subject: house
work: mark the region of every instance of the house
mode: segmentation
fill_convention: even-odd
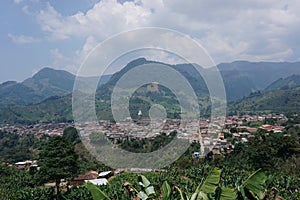
[[[27,163],[25,162],[19,162],[15,163],[15,166],[19,169],[25,169],[27,165]]]
[[[253,133],[257,132],[258,128],[251,127],[247,127],[247,131],[251,133]]]
[[[247,143],[248,142],[247,138],[241,138],[242,143]]]
[[[112,174],[113,176],[112,171],[103,171],[105,172],[101,172],[99,173],[97,178],[108,178],[112,176]]]
[[[118,169],[114,170],[114,175],[117,175],[125,171],[125,169],[123,168],[116,168]]]
[[[70,182],[71,185],[79,185],[83,184],[86,180],[90,180],[97,179],[98,177],[98,172],[96,171],[90,171],[84,174],[81,174],[76,177],[72,180]]]
[[[90,182],[95,185],[107,185],[108,181],[106,178],[102,178],[98,179],[94,179],[88,180],[84,180],[84,182]]]
[[[23,169],[33,167],[37,167],[37,162],[36,160],[32,161],[31,160],[27,160],[23,162],[19,162],[15,163],[15,166],[19,169]]]

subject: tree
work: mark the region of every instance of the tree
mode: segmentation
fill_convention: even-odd
[[[57,194],[57,199],[59,199],[59,186],[62,179],[72,178],[79,174],[79,169],[78,156],[74,150],[74,146],[70,143],[63,137],[59,136],[55,136],[50,138],[49,138],[40,154],[39,164],[40,168],[38,175],[41,178],[42,182],[55,181]]]
[[[78,133],[77,129],[73,127],[69,127],[65,129],[64,128],[63,135],[67,141],[72,143],[73,144],[77,144],[81,142],[81,140]]]

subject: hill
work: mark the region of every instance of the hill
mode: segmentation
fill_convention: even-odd
[[[217,66],[221,73],[223,77],[225,84],[226,91],[228,95],[228,101],[232,101],[240,99],[247,96],[251,93],[259,90],[263,90],[275,81],[281,78],[285,78],[294,74],[300,74],[300,62],[296,62],[292,63],[288,62],[256,62],[240,61],[236,61],[231,63],[222,63]]]
[[[265,90],[266,91],[276,90],[281,89],[287,89],[296,87],[300,86],[300,75],[293,75],[286,78],[281,78],[275,81],[268,86]]]
[[[6,107],[10,105],[26,105],[35,104],[47,99],[53,96],[64,96],[71,93],[73,89],[73,86],[76,76],[66,71],[62,70],[57,70],[49,68],[43,68],[32,77],[27,79],[21,83],[10,81],[0,84],[0,107]],[[107,82],[110,76],[109,74],[101,79],[102,81],[100,84]],[[96,77],[83,78],[86,79],[95,79]]]
[[[265,93],[261,93],[259,92],[253,93],[248,97],[237,101],[229,105],[229,113],[233,114],[240,113],[255,113],[259,112],[268,113],[272,112],[275,113],[300,113],[300,87],[295,87],[295,88],[275,90],[269,91]]]
[[[70,91],[72,87],[74,79],[74,75],[67,72],[46,68],[41,71],[31,78],[21,83],[11,82],[7,82],[0,85],[0,95],[2,104],[22,104],[8,106],[0,109],[0,123],[25,123],[48,122],[67,121],[72,120],[72,103]],[[298,111],[299,90],[295,88],[284,90],[271,91],[264,93],[257,92],[259,89],[268,87],[267,83],[271,83],[281,76],[283,80],[289,80],[292,78],[284,78],[291,73],[294,74],[300,70],[299,63],[269,63],[263,62],[257,63],[253,63],[242,61],[217,65],[223,78],[227,96],[227,100],[235,102],[229,105],[229,113],[240,112],[254,112],[258,111],[263,112],[284,112],[293,110]],[[146,89],[148,85],[144,85],[134,93],[131,99],[129,108],[133,118],[137,118],[137,111],[141,109],[143,113],[148,113],[150,106],[154,103],[163,105],[166,109],[168,117],[179,117],[180,109],[179,103],[175,96],[169,89],[159,85],[159,90],[155,92],[151,92]],[[96,94],[96,110],[100,119],[112,119],[110,100],[112,90],[117,81],[127,72],[135,67],[143,64],[160,63],[140,58],[129,63],[118,72],[108,77],[104,77],[105,84],[100,85]],[[194,68],[192,64],[182,64],[174,65],[164,64],[178,71],[188,80],[198,97],[202,115],[209,113],[210,106],[209,93],[207,87],[203,78]],[[201,73],[209,73],[209,70],[200,67]],[[293,81],[297,81],[297,76],[292,76]],[[30,97],[31,105],[23,105],[29,102]],[[61,97],[62,93],[68,96]],[[91,80],[96,77],[90,77],[89,80]],[[31,102],[38,102],[35,105]],[[85,83],[88,83],[85,78]]]
[[[0,118],[0,123],[35,123],[64,121],[68,121],[72,120],[72,111],[71,109],[72,105],[71,94],[63,97],[55,96],[49,98],[37,104],[31,105],[15,105],[4,108],[0,108],[1,113]],[[173,93],[168,89],[160,85],[158,92],[149,92],[146,84],[134,93],[130,101],[130,110],[133,118],[137,117],[138,110],[142,110],[145,115],[147,116],[150,105],[154,103],[164,105],[167,111],[168,117],[172,118],[177,117],[180,112],[180,107],[178,101]],[[96,94],[96,109],[99,119],[112,119],[111,106],[111,93],[114,86],[123,75],[131,69],[143,64],[158,63],[153,61],[148,61],[144,58],[140,58],[129,63],[121,70],[113,75],[111,77],[108,82],[100,86]],[[192,77],[190,71],[185,71],[185,69],[193,69],[191,64],[184,64],[180,65],[168,65],[183,74],[189,82],[199,97],[202,101],[204,112],[209,106],[209,100],[207,88],[201,76]],[[37,76],[42,80],[45,76],[42,75]],[[87,79],[84,83],[89,83]]]
[[[56,70],[49,68],[44,68],[36,73],[33,77],[29,78],[24,81],[20,83],[16,82],[6,82],[0,85],[0,106],[17,105],[23,105],[34,104],[44,100],[52,96],[64,96],[72,91],[73,83],[75,79],[74,75],[66,71],[60,70]]]
[[[5,123],[14,124],[23,124],[46,123],[52,123],[61,122],[72,121],[72,105],[71,94],[63,97],[51,97],[47,99],[40,103],[32,105],[17,105],[5,107],[0,108],[0,124],[7,124]]]

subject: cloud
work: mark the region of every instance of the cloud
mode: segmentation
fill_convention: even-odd
[[[77,60],[75,56],[74,57],[70,57],[66,56],[58,49],[51,49],[50,52],[51,56],[53,59],[52,63],[51,64],[52,67],[57,69],[61,69],[65,70],[74,74],[76,74],[78,69]]]
[[[37,41],[41,40],[30,36],[20,35],[16,36],[18,35],[8,34],[8,36],[13,42],[22,44],[27,43],[39,42]]]
[[[150,12],[150,11],[138,5],[133,2],[126,2],[122,4],[114,0],[103,0],[93,6],[94,7],[85,13],[79,12],[71,16],[63,16],[59,13],[48,3],[45,10],[41,10],[37,17],[37,18],[42,30],[49,34],[52,39],[67,39],[73,37],[85,37],[92,36],[103,39],[104,38],[117,33],[124,30],[141,26],[146,25],[147,20],[146,19]]]
[[[263,1],[257,0],[249,0],[241,1],[229,0],[224,3],[213,0],[205,0],[201,1],[195,0],[188,1],[176,0],[142,0],[126,1],[121,3],[116,0],[102,0],[94,4],[92,8],[85,12],[78,12],[72,15],[65,15],[59,12],[48,2],[45,8],[39,11],[36,17],[39,25],[44,34],[44,40],[52,41],[61,40],[72,40],[79,39],[84,41],[82,47],[74,50],[74,55],[73,62],[77,64],[86,56],[93,46],[119,32],[141,27],[154,26],[169,28],[188,34],[206,48],[212,57],[217,63],[243,59],[258,60],[299,60],[300,56],[299,38],[300,24],[300,2],[296,0],[279,1],[267,0]],[[32,42],[36,41],[33,37],[21,35],[22,36],[8,35],[13,41],[21,43]],[[157,55],[160,60],[163,56],[159,52]],[[23,7],[24,12],[28,11],[28,7]]]
[[[29,7],[30,6],[26,5],[22,7],[22,11],[26,14],[29,15],[33,14],[29,11]]]

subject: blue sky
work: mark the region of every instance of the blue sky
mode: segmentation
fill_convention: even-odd
[[[158,27],[169,28],[186,34],[201,44],[208,52],[216,63],[238,60],[263,61],[300,61],[300,40],[299,36],[300,28],[300,2],[296,0],[249,0],[241,1],[227,0],[226,4],[216,0],[191,0],[187,1],[177,0],[136,0],[132,1],[102,0],[53,0],[49,1],[37,0],[2,0],[0,8],[1,17],[0,22],[0,62],[1,68],[0,83],[9,80],[21,81],[31,76],[40,69],[46,66],[58,69],[64,69],[76,74],[79,67],[88,54],[98,43],[119,32],[142,27]],[[152,54],[149,58],[167,62],[169,60]]]

